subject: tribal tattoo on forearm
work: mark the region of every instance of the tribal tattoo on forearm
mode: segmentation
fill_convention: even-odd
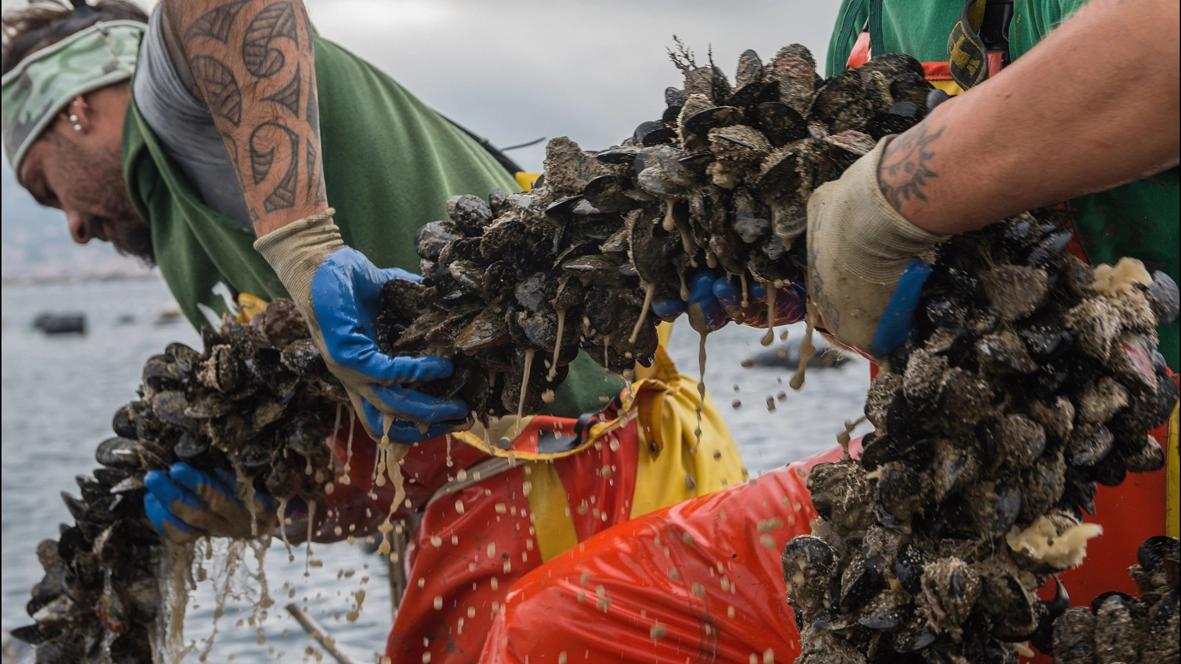
[[[311,23],[300,0],[212,0],[165,0],[166,16],[181,37],[181,45],[190,70],[222,136],[239,181],[255,230],[259,235],[327,208],[322,164]]]
[[[946,127],[932,128],[924,121],[893,139],[886,147],[879,165],[878,178],[880,189],[895,209],[901,212],[904,203],[914,200],[927,201],[925,190],[930,180],[938,177],[938,173],[930,167],[930,161],[935,155],[934,144]]]

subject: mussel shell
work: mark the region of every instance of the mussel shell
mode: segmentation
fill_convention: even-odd
[[[1080,468],[1085,478],[1106,486],[1117,486],[1122,483],[1126,476],[1127,470],[1121,455],[1117,454],[1107,454],[1102,460],[1092,466]]]
[[[535,272],[518,283],[514,291],[515,299],[522,305],[530,311],[536,312],[548,307],[556,295],[557,283],[548,272]],[[582,261],[578,264],[588,263],[586,261]]]
[[[138,452],[138,442],[132,438],[114,437],[106,440],[99,444],[97,448],[95,458],[98,463],[109,468],[120,470],[137,470],[140,466]]]
[[[934,457],[935,451],[933,441],[928,438],[915,441],[908,440],[900,436],[879,435],[863,448],[860,462],[866,471],[873,471],[883,464],[894,461],[899,461],[916,468],[925,467]]]
[[[1181,540],[1175,537],[1161,536],[1152,536],[1142,542],[1137,551],[1137,560],[1142,569],[1150,575],[1165,574],[1167,563],[1171,561],[1175,570],[1181,562]]]
[[[711,129],[737,124],[742,121],[742,115],[739,109],[729,106],[715,106],[698,112],[689,117],[683,118],[681,130],[687,134],[705,137]]]
[[[480,197],[470,194],[456,195],[447,201],[447,214],[455,223],[456,229],[461,233],[469,237],[476,237],[482,234],[485,228],[492,223],[493,219],[492,211],[488,203]]]
[[[14,638],[34,646],[38,646],[37,655],[38,662],[59,662],[80,661],[81,653],[74,653],[73,657],[80,657],[72,660],[71,656],[57,654],[59,650],[72,650],[76,646],[68,640],[54,646],[48,642],[57,639],[69,630],[71,626],[70,622],[65,618],[54,620],[40,620],[30,625],[14,628],[9,633]]]
[[[300,376],[304,377],[314,375],[326,370],[325,361],[315,343],[310,339],[301,339],[293,342],[284,347],[281,353],[281,361],[284,366]]]
[[[427,260],[433,261],[437,260],[444,246],[457,239],[461,236],[455,224],[449,221],[432,221],[420,227],[415,234],[415,248],[418,255]]]
[[[841,577],[840,605],[843,610],[851,610],[858,607],[866,600],[885,587],[886,581],[884,573],[886,562],[882,556],[874,556],[868,559],[857,553],[846,567]]]
[[[922,474],[905,464],[897,462],[892,462],[881,466],[877,489],[879,503],[888,512],[901,521],[909,521],[914,514],[922,514],[925,510],[927,482]]]
[[[1168,325],[1177,320],[1179,312],[1181,312],[1181,294],[1176,283],[1164,272],[1157,270],[1152,274],[1152,284],[1148,287],[1146,295],[1156,320],[1156,326],[1161,327]]]
[[[485,309],[472,320],[459,334],[455,339],[455,345],[457,349],[470,355],[483,350],[506,344],[511,340],[508,327],[503,314],[493,309]]]
[[[124,405],[117,410],[114,415],[112,421],[112,430],[118,437],[134,439],[137,435],[137,430],[132,418],[132,413],[131,409],[128,405]]]
[[[183,392],[178,390],[161,391],[152,398],[152,410],[155,415],[168,424],[178,427],[184,428],[192,426],[192,421],[185,413],[188,407],[188,403]]]
[[[98,481],[107,486],[116,486],[129,477],[127,470],[104,467],[93,469],[92,473]]]
[[[182,388],[184,376],[175,362],[165,354],[159,354],[151,357],[145,362],[142,373],[142,383],[153,391],[176,389]]]
[[[207,419],[224,416],[233,410],[233,402],[216,392],[207,392],[197,395],[194,400],[190,401],[184,411],[184,415],[189,418],[200,419]]]
[[[190,462],[199,459],[208,453],[210,448],[208,440],[202,437],[195,436],[186,432],[182,434],[173,447],[173,452],[181,461]]]
[[[250,323],[253,330],[258,318],[258,329],[273,348],[282,348],[294,340],[308,336],[308,330],[303,318],[293,301],[285,298],[276,298],[269,303],[260,317],[256,316]],[[207,348],[211,349],[214,344],[210,345],[207,341]]]
[[[1028,318],[1018,323],[1016,332],[1023,342],[1031,355],[1040,360],[1052,358],[1062,349],[1073,343],[1073,337],[1065,326],[1065,321],[1062,310],[1057,307],[1044,307]]]
[[[1006,572],[997,575],[984,577],[980,605],[990,617],[993,627],[993,635],[1003,640],[1012,641],[1028,639],[1037,629],[1039,614],[1039,600],[1031,588],[1027,590],[1015,576]]]
[[[921,581],[926,563],[924,551],[912,542],[907,542],[895,558],[893,567],[895,575],[904,590],[913,595],[918,594],[921,590]]]
[[[755,127],[761,131],[772,145],[776,147],[782,147],[789,143],[807,138],[809,134],[806,120],[794,109],[786,104],[776,101],[771,101],[758,104],[754,113]]]
[[[297,495],[303,481],[304,465],[289,459],[280,458],[276,462],[265,479],[266,492],[278,500],[289,500]]]
[[[560,266],[564,271],[576,277],[587,287],[615,287],[623,285],[624,279],[621,269],[621,264],[613,261],[604,255],[588,255],[566,261]],[[552,300],[554,293],[549,293],[547,300]]]
[[[918,621],[914,621],[899,631],[894,632],[894,651],[899,652],[920,652],[926,650],[928,646],[934,643],[938,636],[930,626]]]
[[[601,151],[595,154],[596,159],[608,164],[617,165],[633,163],[640,149],[632,146],[613,148]]]
[[[677,138],[676,132],[668,128],[662,120],[643,122],[636,129],[633,135],[635,142],[646,147],[666,144],[671,143]]]

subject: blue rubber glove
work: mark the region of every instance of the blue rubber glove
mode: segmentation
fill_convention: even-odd
[[[741,286],[732,282],[728,276],[702,270],[690,279],[690,298],[688,302],[680,300],[664,300],[655,302],[652,307],[654,313],[663,320],[670,321],[687,311],[690,315],[690,322],[696,330],[710,332],[721,328],[731,321],[755,327],[767,327],[766,293],[762,285],[756,283],[749,290],[746,307],[742,303]],[[805,313],[807,296],[802,284],[797,282],[778,290],[776,294],[776,314],[775,325],[784,325],[801,321]]]
[[[386,418],[390,418],[389,439],[411,444],[435,437],[463,423],[468,410],[464,401],[435,399],[399,384],[445,378],[453,372],[450,360],[436,357],[391,357],[380,352],[376,342],[376,317],[382,286],[391,279],[420,279],[415,275],[396,268],[378,269],[362,253],[344,245],[330,211],[291,223],[256,240],[255,247],[274,268],[307,322],[313,340],[321,351],[330,370],[342,382],[371,437],[378,438],[387,431]]]
[[[907,340],[912,327],[914,315],[923,286],[932,270],[930,266],[916,258],[911,261],[903,271],[875,331],[870,351],[874,355],[880,357],[888,354]]]
[[[172,465],[168,473],[155,470],[148,472],[144,479],[148,492],[144,498],[145,511],[149,520],[158,532],[175,542],[182,543],[207,535],[240,539],[252,537],[256,534],[269,532],[274,525],[273,500],[265,494],[256,493],[259,503],[253,518],[249,509],[238,499],[236,491],[236,477],[231,473],[219,469],[215,477],[182,462]],[[257,519],[252,529],[252,518]]]
[[[729,321],[723,308],[714,295],[713,286],[719,277],[711,272],[703,271],[692,276],[689,281],[689,301],[679,299],[654,301],[651,308],[655,315],[666,322],[671,322],[684,313],[689,312],[691,327],[700,332],[711,332],[725,326]]]
[[[768,321],[767,293],[763,285],[758,282],[750,286],[746,307],[742,303],[741,284],[736,284],[725,277],[715,282],[713,288],[715,297],[725,310],[730,319],[745,325],[762,328],[767,327]],[[774,325],[778,326],[796,323],[804,319],[806,313],[807,293],[802,283],[794,282],[776,290],[776,301]]]

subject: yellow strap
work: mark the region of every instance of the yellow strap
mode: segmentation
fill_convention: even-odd
[[[553,463],[546,461],[534,461],[527,463],[522,467],[531,516],[540,555],[543,561],[548,561],[575,546],[578,542],[565,489]]]
[[[658,453],[651,453],[646,427],[639,427],[639,456],[631,513],[633,518],[689,499],[709,494],[748,479],[748,474],[737,446],[714,402],[707,392],[704,401],[699,397],[698,382],[681,375],[663,396],[658,415],[659,422],[654,433],[659,436]],[[701,430],[699,442],[695,432],[699,425]],[[697,419],[699,405],[701,409],[700,426]]]
[[[254,316],[263,312],[267,305],[268,301],[249,293],[241,292],[237,297],[238,314],[237,318],[239,323],[244,324],[248,323]]]
[[[1166,507],[1166,534],[1171,537],[1181,537],[1181,488],[1181,460],[1179,456],[1178,436],[1181,429],[1181,415],[1179,411],[1181,404],[1177,404],[1174,408],[1169,420],[1167,436]]]
[[[931,85],[938,89],[939,89],[951,96],[955,96],[963,92],[963,89],[953,80],[942,80],[938,81],[930,81]]]
[[[536,173],[517,172],[514,176],[515,182],[521,187],[522,191],[530,191],[533,187],[533,185],[540,176],[540,174]]]

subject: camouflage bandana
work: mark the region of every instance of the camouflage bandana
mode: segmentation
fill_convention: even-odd
[[[20,165],[29,148],[60,112],[77,96],[131,78],[134,72],[141,37],[148,26],[140,22],[122,20],[97,23],[63,40],[31,54],[0,80],[1,117],[5,153],[16,178],[20,183]]]

